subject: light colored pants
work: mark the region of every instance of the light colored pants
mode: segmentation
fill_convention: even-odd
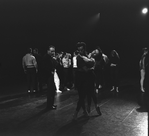
[[[54,73],[54,79],[57,91],[58,89],[59,91],[59,87],[60,81],[56,71]]]
[[[144,91],[144,84],[145,74],[145,70],[143,69],[140,70],[140,74],[141,78],[140,81],[141,91],[143,89]]]

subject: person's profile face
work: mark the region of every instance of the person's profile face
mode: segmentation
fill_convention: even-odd
[[[55,56],[55,49],[56,48],[50,47],[48,51],[48,54],[52,56]]]
[[[94,57],[98,55],[99,54],[99,50],[95,49],[96,50],[93,50],[91,54],[92,54],[92,57]]]

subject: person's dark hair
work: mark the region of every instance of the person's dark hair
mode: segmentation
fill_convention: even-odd
[[[116,50],[112,50],[111,52],[111,56],[113,53],[113,57],[118,57],[119,59],[119,55],[117,51]]]
[[[98,45],[96,48],[102,55],[102,51],[100,47]]]
[[[99,51],[99,54],[94,57],[95,60],[98,61],[102,59],[102,50],[100,48],[99,49],[97,48],[98,51]],[[100,50],[99,49],[100,49]]]
[[[84,50],[86,50],[86,43],[84,42],[78,42],[76,45],[77,48],[83,46]]]

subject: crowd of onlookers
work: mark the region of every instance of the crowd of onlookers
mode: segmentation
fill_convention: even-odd
[[[28,87],[28,92],[42,92],[43,88],[43,87],[46,83],[44,78],[45,78],[44,70],[43,65],[43,60],[44,56],[42,56],[36,47],[35,49],[29,48],[26,55],[23,57],[23,61],[22,62],[24,71],[27,75]],[[98,46],[97,48],[90,53],[88,53],[89,58],[90,57],[93,57],[93,55],[98,54],[100,54],[95,57],[96,61],[96,63],[95,72],[97,76],[97,79],[96,88],[106,87],[105,86],[110,83],[108,83],[110,79],[109,80],[109,76],[117,80],[114,82],[113,83],[113,90],[116,89],[118,93],[118,85],[116,86],[114,86],[116,81],[118,81],[115,76],[118,76],[118,68],[115,72],[114,70],[112,71],[113,66],[119,64],[119,56],[117,52],[115,50],[111,51],[110,57],[109,57],[105,54],[102,51]],[[59,83],[59,90],[63,92],[71,89],[72,88],[76,89],[75,84],[75,72],[77,68],[77,58],[78,52],[76,49],[73,53],[73,54],[66,52],[55,53],[54,55],[58,63],[55,71],[57,74],[60,82]],[[27,74],[27,69],[25,68],[33,68],[31,67],[35,67],[33,74]],[[29,61],[32,61],[31,63],[31,65]],[[115,81],[113,80],[112,80],[110,81]],[[30,58],[31,60],[28,59]],[[111,71],[110,69],[111,66]]]
[[[22,61],[23,69],[27,76],[28,93],[43,93],[43,85],[47,84],[47,108],[54,109],[57,107],[54,104],[54,98],[56,91],[56,87],[54,78],[54,74],[57,73],[59,80],[59,89],[61,92],[68,91],[73,88],[78,91],[79,96],[79,100],[77,105],[76,114],[80,110],[81,106],[84,110],[84,114],[88,115],[85,107],[84,102],[85,97],[87,97],[88,105],[88,112],[90,112],[91,99],[93,99],[96,109],[99,115],[101,114],[100,109],[97,102],[96,94],[100,89],[108,86],[110,81],[111,91],[117,93],[119,92],[118,87],[119,85],[118,80],[119,63],[120,59],[118,54],[116,50],[112,50],[109,57],[103,53],[100,47],[96,47],[94,50],[87,54],[86,48],[86,44],[83,42],[77,42],[76,50],[72,53],[64,52],[56,53],[54,45],[48,46],[47,53],[43,56],[40,55],[37,48],[33,49],[29,47],[27,54],[23,57]]]

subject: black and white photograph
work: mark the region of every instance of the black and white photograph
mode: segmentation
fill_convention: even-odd
[[[149,100],[149,15],[148,11],[149,5],[148,0],[0,0],[0,89],[0,136],[148,136],[148,122]]]

